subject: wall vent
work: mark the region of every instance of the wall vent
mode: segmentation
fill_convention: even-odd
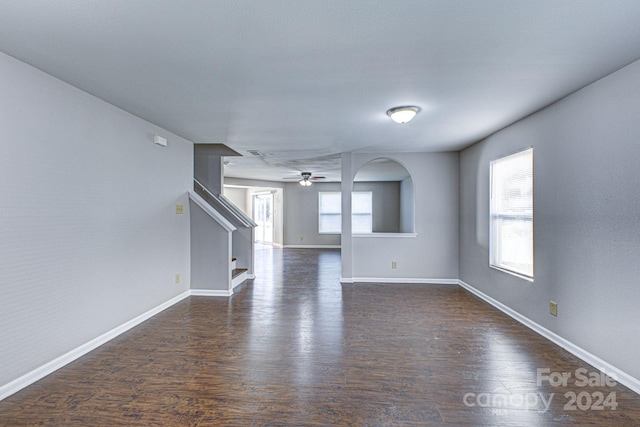
[[[246,150],[248,153],[254,156],[264,156],[262,155],[264,154],[257,150]]]

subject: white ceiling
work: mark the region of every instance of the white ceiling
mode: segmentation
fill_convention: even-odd
[[[241,1],[101,0],[4,0],[0,2],[0,51],[18,58],[115,105],[197,143],[223,143],[240,152],[255,148],[265,155],[228,158],[227,176],[280,180],[304,170],[333,179],[339,179],[339,153],[347,151],[456,151],[640,58],[640,0],[419,0],[415,1],[331,0],[245,0]],[[384,114],[388,108],[408,104],[419,105],[423,110],[410,124],[396,125]]]

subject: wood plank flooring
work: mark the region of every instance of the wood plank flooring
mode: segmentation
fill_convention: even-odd
[[[565,386],[552,386],[547,380],[537,385],[537,368],[548,368],[550,373],[573,373],[582,368],[591,373],[593,368],[514,321],[457,286],[357,284],[340,286],[340,255],[338,250],[276,249],[261,248],[256,257],[257,279],[238,288],[233,298],[190,297],[116,339],[0,403],[0,426],[46,425],[51,426],[412,426],[448,425],[469,426],[640,426],[640,397],[622,386],[577,387],[574,378]],[[617,408],[591,409],[600,394],[616,396]],[[575,410],[565,408],[572,392],[579,396]]]

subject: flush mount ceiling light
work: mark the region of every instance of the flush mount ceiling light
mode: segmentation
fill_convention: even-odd
[[[422,109],[416,106],[402,106],[398,107],[392,108],[387,111],[387,115],[395,122],[401,124],[406,123],[413,119],[417,113]]]

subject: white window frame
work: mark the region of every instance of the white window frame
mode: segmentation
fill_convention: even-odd
[[[341,234],[341,192],[318,192],[318,234]],[[337,212],[333,209],[330,213],[323,210],[323,202],[322,200],[324,195],[338,195],[340,200]],[[338,218],[339,229],[337,230],[332,229],[327,231],[322,228],[323,223],[322,215],[328,215],[337,216]]]
[[[353,191],[352,194],[352,234],[371,234],[373,226],[373,196],[372,191]],[[369,200],[368,212],[366,211],[356,211],[354,208],[353,195],[366,195]],[[353,218],[357,216],[368,217],[367,230],[362,230],[354,231],[354,225],[356,222]]]
[[[490,214],[489,218],[490,262],[490,267],[524,279],[533,282],[534,276],[534,253],[533,174],[533,147],[529,147],[515,153],[502,157],[491,162],[490,167]],[[530,156],[531,162],[531,171],[524,170],[524,174],[520,174],[520,180],[530,187],[525,187],[525,191],[530,197],[520,197],[520,206],[515,202],[506,201],[500,196],[504,193],[501,186],[506,185],[505,180],[514,179],[514,172],[508,170],[508,162],[527,160],[522,156]],[[520,239],[507,236],[507,230],[519,232],[523,234]],[[512,248],[512,252],[507,252],[504,247],[508,245]]]
[[[323,207],[322,199],[325,194],[339,195],[341,201],[341,192],[318,192],[318,234],[341,234],[341,202],[339,206],[338,212],[333,211],[329,212],[324,212]],[[338,230],[332,229],[327,231],[322,229],[323,220],[322,219],[323,215],[330,215],[337,216],[339,219],[340,229]],[[371,212],[369,213],[371,220],[371,228],[373,221],[373,197],[371,191],[361,191],[359,192],[353,192],[351,193],[366,193],[370,194],[371,204]],[[371,230],[368,232],[360,232],[355,234],[370,234],[373,232]],[[361,212],[354,214],[352,211],[352,215],[363,215],[367,213]]]

